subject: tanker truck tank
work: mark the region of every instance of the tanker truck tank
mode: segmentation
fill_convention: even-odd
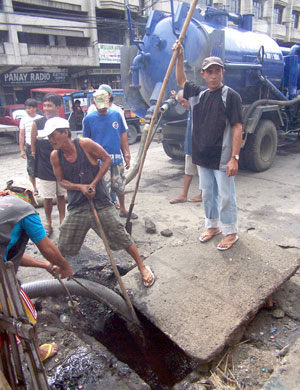
[[[201,76],[201,64],[206,56],[217,56],[223,59],[225,66],[224,84],[230,86],[241,95],[244,107],[244,112],[248,113],[247,122],[243,126],[243,146],[246,150],[247,138],[255,138],[256,129],[261,119],[268,118],[280,132],[272,135],[273,143],[271,147],[261,152],[261,159],[268,162],[258,164],[253,162],[248,153],[247,159],[249,168],[256,170],[263,170],[268,168],[275,157],[278,136],[300,127],[295,119],[297,112],[293,113],[293,121],[281,112],[286,109],[284,105],[279,105],[275,108],[266,108],[267,103],[263,103],[262,109],[258,103],[253,110],[257,113],[250,112],[252,104],[261,99],[271,99],[281,101],[286,101],[296,97],[300,86],[299,58],[300,54],[299,45],[295,45],[292,49],[280,47],[275,40],[265,34],[252,32],[252,15],[233,15],[224,10],[220,10],[208,7],[204,13],[196,9],[183,42],[185,71],[188,80],[193,81],[200,85],[206,86]],[[137,47],[124,47],[121,52],[121,77],[125,95],[129,107],[141,117],[146,118],[147,110],[150,115],[157,100],[166,71],[173,53],[172,47],[178,37],[188,12],[189,4],[180,2],[175,15],[166,14],[156,10],[152,11],[147,21],[145,34],[142,41],[135,42]],[[175,105],[164,113],[164,121],[168,123],[163,126],[164,146],[173,144],[174,148],[183,150],[183,144],[185,128],[182,124],[187,115],[179,105]],[[175,73],[173,68],[164,96],[165,100],[169,98],[172,90],[178,90]],[[178,157],[179,153],[169,152],[165,150],[170,157]],[[297,103],[293,108],[289,107],[289,111],[297,110]],[[180,129],[175,125],[180,122]]]

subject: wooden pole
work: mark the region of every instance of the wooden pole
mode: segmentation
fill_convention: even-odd
[[[162,85],[149,127],[148,132],[143,151],[139,168],[138,170],[136,183],[134,191],[129,209],[128,216],[126,222],[126,230],[131,234],[132,226],[130,220],[134,205],[135,200],[137,193],[142,172],[148,148],[150,143],[152,132],[156,119],[165,91],[168,82],[172,72],[175,62],[177,58],[177,51],[174,51],[164,78]],[[195,9],[198,3],[198,0],[193,0],[178,40],[181,44],[184,39],[187,30]]]

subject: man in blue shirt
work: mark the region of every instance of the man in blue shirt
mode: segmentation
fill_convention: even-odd
[[[120,206],[120,216],[126,218],[127,218],[128,213],[125,207],[125,188],[126,180],[123,161],[124,158],[126,170],[130,168],[130,154],[127,133],[120,113],[109,108],[109,94],[104,90],[97,90],[93,96],[97,110],[87,115],[84,120],[83,125],[83,137],[88,137],[102,146],[112,159],[112,166],[103,178],[106,184],[109,193],[114,192],[118,195]],[[132,213],[131,218],[135,220],[138,216]]]
[[[62,278],[68,277],[72,277],[72,268],[54,244],[50,240],[47,236],[38,214],[33,206],[35,202],[33,194],[34,188],[28,180],[21,178],[14,178],[7,183],[7,189],[0,192],[0,254],[5,261],[11,261],[14,265],[16,273],[19,266],[26,266],[43,268],[52,273],[57,271]],[[27,296],[24,290],[20,289],[20,293],[29,321],[33,323],[36,323],[36,313],[33,305]],[[41,360],[43,361],[57,353],[57,346],[54,342],[53,344],[45,344],[39,347],[39,352]],[[29,238],[33,241],[47,261],[36,259],[29,255],[24,253]]]

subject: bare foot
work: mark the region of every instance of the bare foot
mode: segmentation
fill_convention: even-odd
[[[39,347],[39,351],[40,359],[43,361],[57,354],[58,348],[57,344],[53,343],[49,344],[44,344],[40,346]]]

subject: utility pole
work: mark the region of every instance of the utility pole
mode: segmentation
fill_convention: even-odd
[[[128,25],[128,17],[127,12],[128,0],[124,0],[124,10],[125,14],[124,15],[124,19],[126,23],[125,32],[125,44],[126,46],[130,46],[129,28]]]

